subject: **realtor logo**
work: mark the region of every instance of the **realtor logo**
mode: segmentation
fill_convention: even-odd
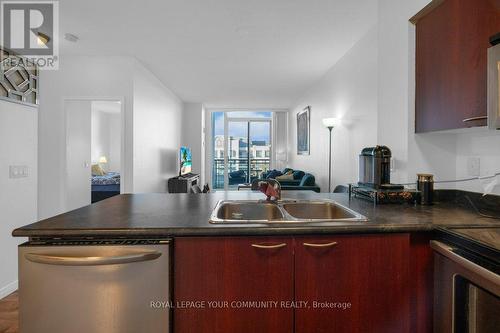
[[[30,64],[36,65],[40,69],[57,69],[58,65],[59,32],[58,1],[0,1],[1,5],[0,46],[5,49],[23,57]],[[0,59],[3,61],[9,59]]]

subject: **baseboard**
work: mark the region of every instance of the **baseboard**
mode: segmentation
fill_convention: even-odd
[[[1,299],[9,295],[18,289],[18,280],[16,280],[1,288],[0,289],[0,299]]]

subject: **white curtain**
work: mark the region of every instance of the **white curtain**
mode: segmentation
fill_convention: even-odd
[[[273,143],[273,157],[271,163],[272,163],[271,167],[277,169],[281,170],[287,166],[288,158],[287,148],[288,140],[288,111],[275,111],[273,117]]]

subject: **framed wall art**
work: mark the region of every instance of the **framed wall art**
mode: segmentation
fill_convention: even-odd
[[[297,155],[310,155],[310,113],[312,107],[308,106],[301,111],[297,113]]]

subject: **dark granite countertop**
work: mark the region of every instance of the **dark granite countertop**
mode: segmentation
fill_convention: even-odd
[[[263,225],[259,224],[229,225],[212,224],[208,222],[210,215],[218,200],[239,200],[262,199],[263,194],[247,191],[234,191],[206,194],[124,194],[63,214],[13,230],[13,236],[38,238],[51,237],[86,237],[187,236],[260,235],[327,234],[337,233],[394,232],[428,231],[438,227],[443,229],[454,228],[475,228],[486,227],[493,228],[500,225],[498,220],[480,217],[473,211],[452,203],[438,203],[432,206],[397,204],[373,206],[371,202],[353,198],[350,202],[347,194],[312,193],[304,191],[284,192],[284,199],[332,199],[368,217],[369,222],[357,222],[326,224],[327,223],[282,224]],[[472,232],[469,237],[478,237],[476,232]]]

